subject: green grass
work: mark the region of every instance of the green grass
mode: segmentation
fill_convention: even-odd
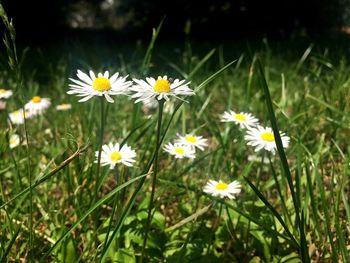
[[[292,45],[279,46],[263,41],[255,46],[232,51],[231,45],[202,47],[199,51],[188,39],[175,52],[170,44],[161,46],[161,27],[154,31],[150,46],[136,48],[120,54],[111,47],[111,59],[106,62],[82,45],[77,45],[69,54],[54,62],[47,59],[44,51],[38,62],[29,62],[28,58],[17,57],[17,50],[7,30],[7,45],[0,57],[0,81],[4,87],[16,91],[7,102],[7,109],[0,112],[0,256],[1,262],[21,261],[44,262],[139,262],[143,253],[143,262],[309,262],[349,262],[349,149],[348,140],[350,132],[349,98],[350,68],[347,48],[335,50],[316,43],[287,51]],[[107,69],[138,78],[165,74],[190,80],[196,95],[188,98],[189,103],[177,102],[172,112],[164,114],[159,138],[161,145],[173,140],[177,134],[194,131],[208,139],[210,145],[193,160],[175,160],[160,148],[154,196],[154,204],[150,206],[153,167],[157,137],[157,112],[144,113],[141,106],[124,97],[116,98],[115,104],[108,104],[102,142],[117,141],[126,143],[137,151],[137,161],[134,167],[126,169],[118,166],[113,170],[101,166],[99,179],[96,175],[95,153],[98,149],[101,118],[99,100],[95,99],[79,104],[76,97],[67,95],[69,77],[74,77],[75,69],[100,71]],[[258,153],[259,158],[272,159],[270,164],[248,160],[248,156],[255,154],[253,149],[244,142],[244,131],[234,125],[219,122],[221,114],[229,109],[249,112],[258,117],[263,126],[273,127],[278,149],[275,155]],[[7,113],[22,107],[24,103],[36,94],[51,98],[53,105],[40,117],[27,120],[26,127],[8,125]],[[229,181],[238,180],[242,185],[242,191],[235,200],[213,198],[203,193],[203,188],[209,179]],[[10,150],[8,144],[8,136],[16,131],[23,140],[28,139],[28,149],[23,145]],[[284,151],[278,135],[279,129],[291,137],[290,146]],[[72,111],[57,112],[54,106],[64,102],[73,103]],[[45,71],[36,72],[36,63],[45,65]],[[34,56],[38,51],[29,49],[28,56]],[[145,232],[149,233],[143,250]],[[6,65],[10,57],[11,69]],[[149,207],[153,216],[148,216]]]

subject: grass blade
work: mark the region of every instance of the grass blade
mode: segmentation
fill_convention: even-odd
[[[69,235],[72,230],[73,230],[82,222],[96,209],[111,198],[121,190],[134,182],[147,176],[147,174],[143,174],[143,175],[138,176],[117,187],[102,198],[97,201],[89,210],[72,225],[56,242],[46,253],[44,257],[45,258],[54,250],[61,241]]]

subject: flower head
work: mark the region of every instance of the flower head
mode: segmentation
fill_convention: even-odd
[[[69,79],[74,83],[69,85],[70,89],[66,94],[75,94],[80,97],[84,97],[78,101],[80,102],[84,102],[90,99],[95,96],[104,96],[108,102],[113,103],[114,101],[111,96],[119,95],[123,95],[127,94],[127,88],[133,83],[130,81],[126,81],[127,76],[125,77],[119,76],[118,72],[109,77],[109,72],[105,70],[104,74],[100,73],[97,74],[97,78],[94,72],[90,70],[88,75],[79,70],[78,69],[77,74],[78,80],[71,78]]]
[[[103,166],[110,165],[110,169],[114,168],[116,164],[121,163],[127,166],[133,166],[134,161],[135,163],[136,152],[129,147],[125,143],[121,148],[119,143],[109,143],[108,145],[106,144],[102,146],[101,159],[101,166]],[[98,151],[96,151],[95,155],[97,159],[98,157]],[[99,161],[95,160],[95,164]]]
[[[168,144],[164,146],[164,150],[172,155],[174,155],[176,159],[188,158],[192,159],[195,158],[195,150],[188,146],[177,143],[173,144],[172,143],[168,143]]]
[[[153,98],[160,100],[164,99],[168,101],[171,96],[178,98],[181,96],[187,96],[194,95],[194,91],[188,87],[189,82],[186,82],[186,80],[182,80],[176,79],[174,81],[170,81],[166,76],[162,76],[164,77],[158,76],[157,80],[151,77],[147,78],[145,82],[145,80],[133,79],[136,84],[131,87],[130,91],[134,92],[131,98],[137,98],[135,102],[136,103],[140,101],[148,101]]]
[[[26,104],[25,105],[25,110],[34,115],[42,114],[51,104],[50,99],[46,98],[42,98],[39,96],[35,96]]]
[[[64,111],[69,110],[73,107],[72,106],[71,104],[59,104],[61,105],[56,105],[56,110],[59,111]]]
[[[196,136],[192,134],[187,134],[184,136],[182,136],[178,134],[178,138],[175,142],[179,144],[185,145],[191,147],[192,149],[199,148],[202,152],[207,145],[207,139],[206,139],[201,136]]]
[[[10,98],[13,94],[14,93],[10,90],[8,90],[0,88],[0,99],[6,99]]]
[[[241,191],[241,185],[238,181],[234,181],[228,184],[220,180],[218,181],[213,180],[209,180],[209,181],[204,188],[204,192],[216,197],[224,198],[227,197],[230,199],[235,199],[235,195],[239,194]]]
[[[273,131],[269,126],[265,128],[259,125],[255,128],[252,128],[248,129],[247,134],[244,139],[247,140],[247,144],[252,146],[255,147],[255,151],[260,151],[258,150],[264,149],[273,153],[275,153],[275,152],[277,148]],[[280,134],[282,142],[284,148],[288,147],[290,141],[289,137],[280,132]]]
[[[16,125],[25,123],[24,122],[24,115],[26,119],[27,119],[31,118],[33,115],[32,113],[27,111],[23,112],[23,109],[20,109],[11,113],[9,113],[9,120],[10,120],[12,124],[16,124]]]
[[[9,139],[9,146],[11,149],[17,147],[20,143],[20,136],[17,134],[12,134]]]
[[[248,128],[256,126],[258,123],[258,119],[249,113],[245,113],[243,112],[237,113],[231,110],[230,111],[226,111],[222,116],[221,121],[224,122],[233,122],[239,125],[241,129],[242,128]]]

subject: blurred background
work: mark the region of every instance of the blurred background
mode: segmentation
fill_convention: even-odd
[[[164,1],[158,0],[63,0],[57,1],[37,0],[33,1],[3,0],[2,3],[9,16],[13,18],[20,42],[30,44],[43,44],[49,42],[86,35],[90,39],[107,36],[110,41],[122,39],[126,41],[143,38],[150,35],[151,29],[159,24],[164,16],[165,20],[162,31],[162,38],[171,39],[181,39],[190,29],[192,38],[208,40],[212,39],[219,40],[250,38],[259,38],[266,36],[270,38],[285,39],[296,36],[326,36],[340,32],[347,32],[350,25],[350,0],[287,0],[268,0],[264,1],[250,0],[191,0]]]

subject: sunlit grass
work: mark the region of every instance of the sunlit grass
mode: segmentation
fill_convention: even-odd
[[[233,57],[226,55],[224,48],[209,49],[202,54],[189,42],[173,57],[156,49],[161,29],[159,25],[144,53],[129,51],[133,61],[127,62],[126,54],[121,54],[114,64],[105,65],[96,57],[84,57],[83,50],[76,69],[68,58],[55,63],[49,62],[45,85],[36,79],[36,72],[18,63],[16,47],[8,36],[4,65],[10,60],[11,69],[4,66],[0,78],[3,88],[15,91],[12,96],[6,99],[6,109],[0,111],[0,196],[0,261],[69,262],[200,262],[259,262],[294,262],[312,260],[322,262],[349,261],[349,155],[349,63],[345,53],[339,61],[332,58],[332,52],[313,45],[286,59],[265,42],[254,54],[251,49],[242,49],[241,54]],[[172,107],[166,108],[169,103],[153,109],[137,104],[128,96],[114,97],[115,103],[101,104],[98,98],[91,98],[88,102],[78,103],[78,98],[67,94],[69,81],[78,68],[99,71],[110,70],[137,79],[167,75],[175,79],[186,79],[196,94],[179,100],[171,98]],[[258,119],[262,127],[271,127],[278,146],[274,152],[257,151],[246,143],[246,127],[232,122],[221,122],[223,113],[231,110],[237,112],[248,112]],[[97,173],[96,155],[99,145],[114,141],[130,146],[136,153],[136,163],[127,168],[117,164],[112,168],[103,165]],[[204,149],[195,151],[195,158],[176,158],[162,148],[178,136],[192,133],[207,139]],[[8,114],[23,107],[34,95],[51,99],[51,106],[42,114],[28,118],[25,125],[9,123]],[[236,181],[242,186],[233,199],[206,194],[204,189],[209,180],[226,182],[209,192],[215,192],[227,189],[229,183]],[[8,142],[13,134],[20,135],[20,144],[11,148]],[[292,139],[285,148],[279,136],[279,130]],[[65,111],[57,111],[55,106],[69,102],[73,107]]]

